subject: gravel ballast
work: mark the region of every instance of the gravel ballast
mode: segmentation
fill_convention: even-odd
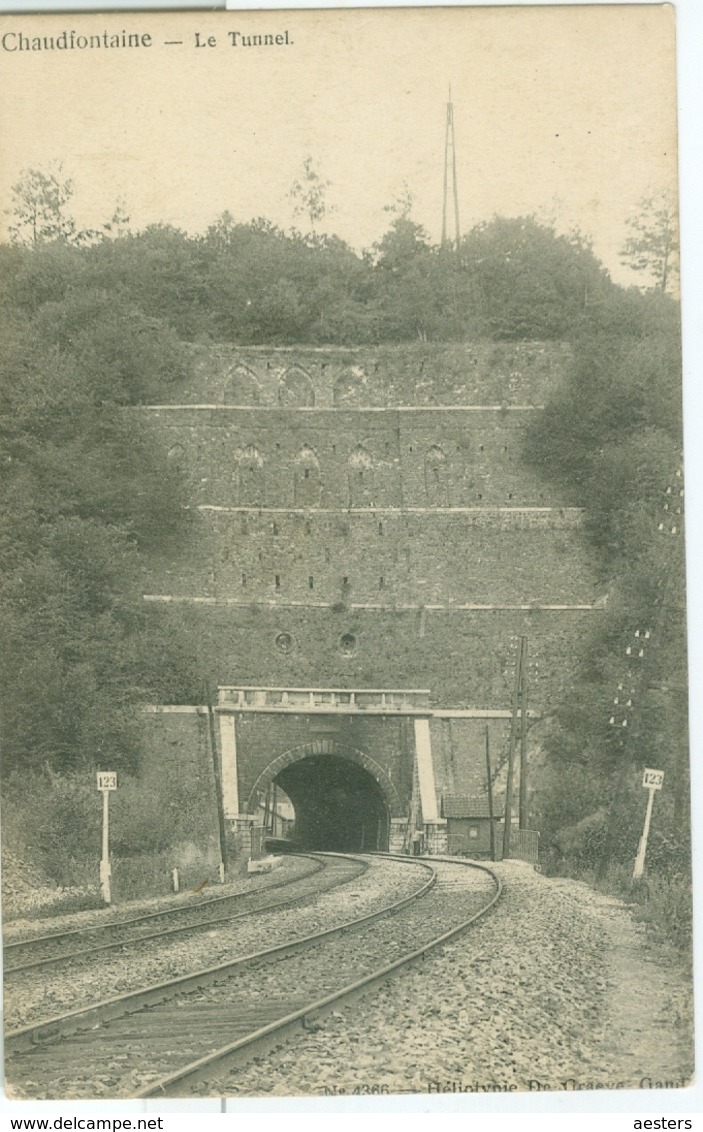
[[[369,863],[377,891],[382,894],[381,917],[350,923],[361,911],[356,907],[350,917],[348,905],[339,919],[347,925],[345,933],[313,938],[302,950],[259,959],[243,968],[219,970],[214,977],[200,977],[159,993],[146,1004],[129,1003],[125,1012],[86,1019],[84,1030],[47,1042],[37,1037],[33,1043],[8,1044],[6,1070],[8,1087],[15,1096],[130,1096],[147,1087],[160,1091],[159,1079],[213,1054],[234,1040],[244,1040],[260,1027],[286,1017],[293,1011],[309,1012],[312,1003],[336,993],[435,938],[480,911],[496,895],[495,883],[486,872],[459,862],[433,862],[432,866],[375,858]],[[402,873],[414,875],[414,893],[421,899],[397,906]],[[374,884],[363,883],[360,894],[368,896]],[[352,892],[363,875],[343,887]],[[306,927],[310,926],[319,901],[311,908]],[[346,872],[358,862],[341,859]]]
[[[505,884],[504,896],[494,911],[467,933],[361,1001],[320,1018],[317,1029],[251,1065],[218,1074],[209,1083],[209,1094],[226,1096],[492,1092],[681,1087],[692,1077],[692,1039],[686,1017],[691,991],[679,962],[658,947],[654,947],[620,900],[597,893],[578,881],[546,879],[521,862],[504,862],[493,867]]]
[[[502,899],[490,913],[466,932],[355,1002],[316,1017],[290,1041],[234,1070],[219,1062],[195,1091],[212,1096],[428,1094],[682,1087],[692,1076],[691,989],[681,958],[652,941],[622,902],[570,879],[546,879],[524,863],[511,861],[492,866],[505,885]],[[111,958],[33,986],[29,978],[18,998],[41,1017],[224,960],[364,914],[419,887],[427,877],[411,862],[372,859],[368,873],[302,906],[275,913],[256,914],[236,927],[208,932],[202,938]],[[131,1044],[108,1058],[97,1033],[96,1053],[52,1085],[47,1078],[26,1079],[16,1095],[123,1096],[150,1082],[155,1071],[130,1056]],[[343,937],[327,954],[333,968],[353,954],[355,975],[384,961],[371,929]],[[268,1009],[280,991],[273,972],[252,968],[262,1010]],[[314,977],[309,988],[296,958],[285,961],[291,983],[303,993],[325,994],[324,979]],[[410,940],[404,915],[391,918],[384,944],[407,949]],[[178,1067],[177,1042],[186,1042],[191,1026],[175,1031],[163,1067]],[[438,924],[437,892],[423,899],[425,932]],[[220,1016],[218,990],[197,992],[215,1021]]]
[[[292,855],[281,858],[279,867],[268,874],[239,875],[223,885],[214,885],[201,891],[183,891],[178,894],[132,900],[100,908],[34,919],[18,918],[3,924],[3,941],[9,943],[45,934],[80,929],[100,928],[106,924],[122,922],[135,916],[188,906],[196,908],[218,900],[223,896],[231,896],[263,891],[284,881],[292,881],[309,873],[315,864],[309,857]]]
[[[392,861],[370,858],[368,871],[336,889],[289,908],[252,914],[250,918],[200,932],[195,936],[176,937],[159,944],[155,942],[130,944],[123,953],[110,953],[96,957],[92,963],[68,964],[46,970],[39,969],[15,976],[5,990],[5,1025],[10,1031],[68,1010],[90,1005],[100,1000],[166,980],[319,931],[364,914],[415,891],[428,881],[427,871],[410,862]]]

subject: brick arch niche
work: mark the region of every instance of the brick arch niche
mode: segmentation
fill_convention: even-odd
[[[260,506],[265,505],[264,460],[256,446],[250,444],[243,449],[235,451],[237,499],[240,506]]]
[[[373,506],[375,494],[374,489],[374,462],[368,450],[362,445],[358,445],[349,458],[348,467],[349,502],[351,507],[360,507]]]
[[[320,503],[322,484],[320,462],[315,452],[311,447],[304,445],[297,454],[294,463],[294,490],[295,506],[300,507],[317,507]]]
[[[347,367],[339,372],[335,379],[333,389],[333,401],[334,405],[351,406],[363,404],[366,398],[366,386],[367,382],[366,375],[360,366]]]
[[[300,365],[294,365],[284,371],[279,382],[278,391],[278,401],[281,406],[295,408],[304,408],[315,407],[315,392],[313,383],[309,374]]]
[[[253,370],[241,362],[232,368],[226,376],[223,392],[223,404],[245,406],[255,406],[260,403],[261,395],[261,389],[257,378]]]
[[[180,443],[176,443],[169,448],[167,452],[168,461],[181,472],[186,468],[186,450]]]

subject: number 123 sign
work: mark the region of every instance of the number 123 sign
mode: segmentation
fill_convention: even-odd
[[[115,790],[117,787],[117,772],[97,772],[97,788],[100,790]]]
[[[661,789],[663,785],[664,773],[663,771],[655,769],[646,768],[644,771],[643,782],[642,784],[644,788],[655,790]]]

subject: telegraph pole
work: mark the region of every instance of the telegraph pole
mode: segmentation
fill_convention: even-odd
[[[485,730],[485,749],[487,780],[487,789],[489,816],[490,850],[492,862],[496,860],[496,834],[494,820],[492,772],[490,754],[489,727],[486,723]]]
[[[218,824],[218,830],[220,853],[220,865],[219,870],[221,883],[224,883],[228,862],[228,856],[227,841],[221,773],[216,740],[215,715],[209,685],[206,681],[205,691],[207,718],[209,739],[213,768]]]
[[[446,110],[444,170],[442,227],[441,245],[444,247],[453,243],[458,251],[460,242],[460,233],[457,170],[456,165],[456,150],[454,126],[454,113],[451,92],[451,86],[449,86],[449,95]],[[450,172],[454,220],[454,238],[450,241],[448,237],[448,200],[450,188]]]
[[[510,852],[511,828],[513,801],[513,785],[515,752],[517,741],[518,714],[523,700],[525,659],[527,650],[527,640],[526,636],[520,636],[515,681],[511,710],[511,725],[509,743],[508,765],[503,836],[503,858],[508,857]]]
[[[520,771],[519,794],[519,829],[528,829],[528,778],[527,755],[527,667],[526,663],[527,645],[526,637],[521,639],[525,642],[524,648],[520,711]]]

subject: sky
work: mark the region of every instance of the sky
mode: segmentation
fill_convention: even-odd
[[[618,261],[629,218],[650,190],[676,187],[676,137],[674,22],[671,7],[637,5],[626,7],[421,9],[257,12],[130,13],[1,17],[0,30],[15,47],[18,34],[48,36],[73,29],[90,35],[124,30],[152,35],[152,48],[72,51],[1,51],[4,95],[0,117],[4,147],[0,172],[0,195],[8,207],[12,188],[25,168],[61,167],[75,183],[74,210],[81,227],[101,225],[121,198],[135,228],[162,221],[192,232],[202,231],[225,209],[242,222],[261,214],[284,228],[307,223],[294,215],[290,189],[308,155],[328,182],[329,213],[320,228],[337,234],[359,250],[376,242],[390,224],[386,207],[408,187],[413,197],[413,216],[436,242],[441,233],[444,136],[448,85],[453,89],[461,231],[496,215],[536,214],[564,231],[578,229],[593,239],[594,249],[619,282],[637,281]],[[288,30],[289,44],[258,48],[231,45],[230,32],[283,35]],[[216,46],[195,47],[196,31],[202,44],[213,35]]]

